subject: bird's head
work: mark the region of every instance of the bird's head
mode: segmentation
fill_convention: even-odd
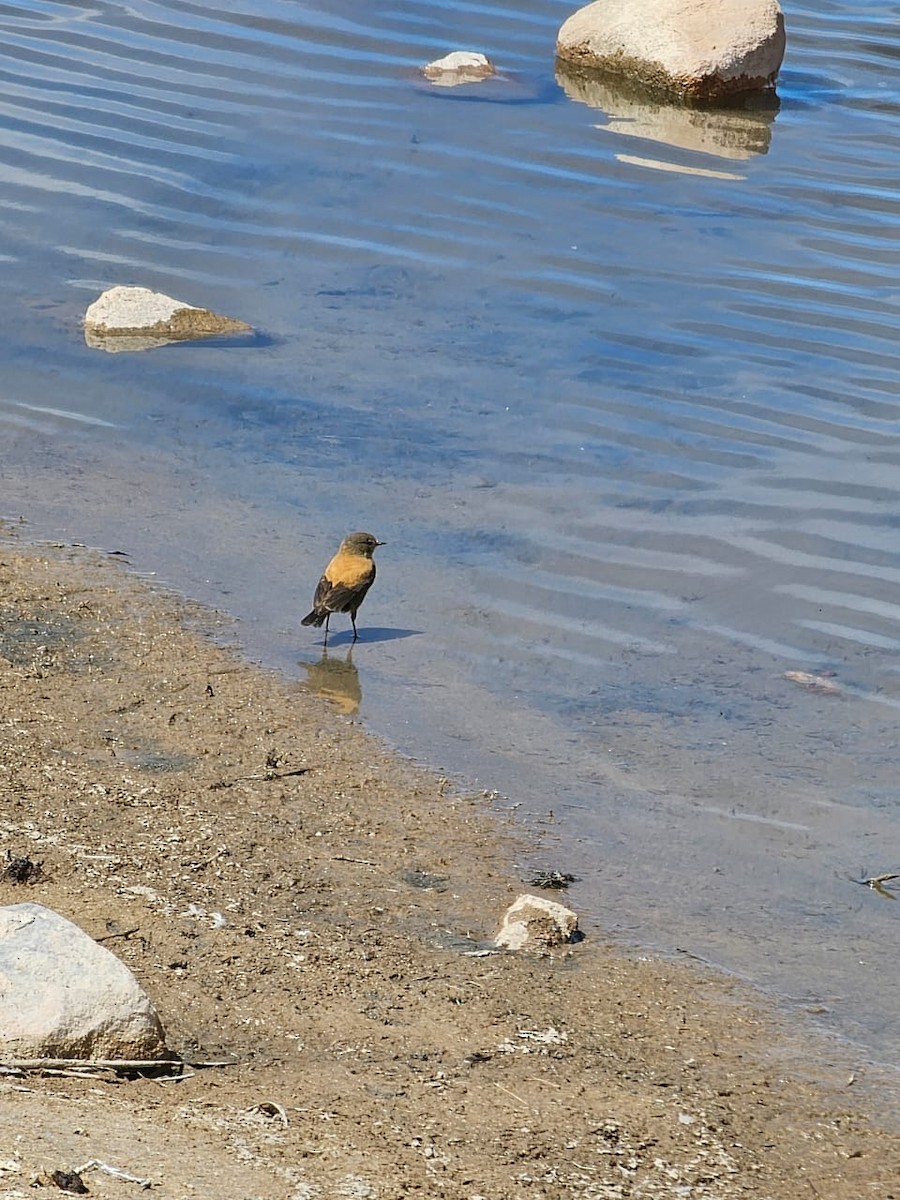
[[[372,534],[365,532],[354,532],[345,537],[341,546],[342,550],[361,555],[371,558],[376,548],[384,543],[376,539]]]

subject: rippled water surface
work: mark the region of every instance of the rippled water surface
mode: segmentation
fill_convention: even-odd
[[[575,907],[630,942],[697,953],[771,988],[888,1062],[900,1051],[896,901],[854,881],[900,870],[900,427],[898,423],[898,4],[821,2],[792,5],[778,107],[706,115],[648,104],[627,92],[554,75],[553,39],[571,3],[526,0],[515,6],[437,3],[138,3],[0,5],[0,259],[3,269],[2,513],[27,517],[31,533],[128,550],[136,567],[239,616],[249,649],[336,698],[407,752],[501,792],[552,823],[546,864],[578,873]],[[78,326],[85,306],[110,283],[138,283],[249,320],[257,338],[112,355],[86,347]],[[369,528],[386,542],[353,657],[340,621],[327,658],[299,619],[335,542],[350,528]],[[500,81],[452,91],[423,85],[417,67],[459,45],[484,50],[504,69]],[[785,671],[820,675],[837,695],[784,678]]]

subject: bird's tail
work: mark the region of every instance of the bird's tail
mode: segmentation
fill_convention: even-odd
[[[303,626],[311,626],[321,627],[325,620],[327,613],[314,609],[300,621]]]

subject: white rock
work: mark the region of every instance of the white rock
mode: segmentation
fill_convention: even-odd
[[[422,68],[423,74],[430,80],[439,86],[456,86],[463,83],[477,82],[491,77],[496,74],[496,67],[486,56],[478,52],[466,51],[455,51],[440,59],[433,61]]]
[[[129,970],[115,956],[71,922],[40,904],[24,903],[0,908],[0,1061],[49,1058],[151,1060],[167,1057],[164,1033],[156,1010]]]
[[[500,929],[494,940],[496,946],[514,950],[526,948],[548,948],[569,942],[578,929],[578,914],[559,903],[542,897],[525,893],[520,895],[505,913]]]
[[[106,291],[87,308],[84,319],[85,338],[88,344],[106,349],[142,349],[172,341],[187,340],[227,333],[248,332],[252,328],[244,322],[203,309],[143,287],[117,286]],[[133,345],[115,344],[113,339],[137,343]]]
[[[778,0],[597,0],[569,16],[559,31],[556,54],[565,61],[640,81],[696,99],[711,100],[743,92],[757,91],[773,87],[785,50],[784,19]]]

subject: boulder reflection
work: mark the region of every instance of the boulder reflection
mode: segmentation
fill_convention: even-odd
[[[772,130],[779,103],[774,92],[732,103],[726,107],[709,108],[688,106],[648,92],[621,80],[597,73],[575,69],[558,59],[556,65],[556,80],[570,99],[603,111],[609,119],[603,128],[625,136],[642,138],[689,150],[733,160],[743,160],[767,153],[771,142]]]

